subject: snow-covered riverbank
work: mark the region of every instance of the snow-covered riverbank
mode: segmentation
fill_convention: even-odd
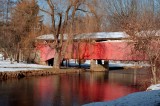
[[[37,70],[47,68],[53,68],[51,66],[47,66],[43,65],[33,64],[19,63],[14,62],[12,65],[11,62],[7,60],[2,60],[4,61],[0,61],[0,72],[9,71],[16,71],[31,70]]]
[[[0,53],[0,80],[5,80],[11,78],[20,78],[34,76],[40,76],[53,75],[57,74],[74,73],[79,73],[84,70],[82,69],[67,68],[65,69],[54,69],[52,68],[54,67],[45,65],[33,64],[28,64],[24,62],[19,63],[15,62],[13,62],[12,65],[9,59],[5,60],[3,60],[3,57]]]
[[[35,64],[29,64],[22,62],[21,63],[13,62],[13,63],[12,65],[9,59],[5,60],[1,59],[3,58],[2,54],[0,54],[0,72],[2,72],[11,71],[9,72],[13,71],[11,72],[16,71],[21,71],[32,70],[36,70],[48,68],[53,68],[50,66],[41,65]]]
[[[36,70],[48,68],[53,68],[50,66],[43,65],[33,64],[29,64],[22,62],[20,63],[14,62],[12,65],[9,59],[7,60],[3,60],[3,56],[4,55],[0,54],[0,72],[13,71],[21,71],[32,70]],[[124,63],[120,61],[110,61],[109,63],[109,67],[136,67],[134,66],[141,67],[148,66],[148,64],[144,64],[142,63],[138,64],[134,62],[130,63]],[[77,60],[72,59],[69,61],[69,65],[73,67],[79,66],[77,65],[79,64],[74,62]],[[86,62],[80,66],[84,67],[89,67],[90,65],[90,60],[86,60]],[[104,63],[104,61],[101,62]],[[64,63],[65,65],[65,62]]]
[[[84,105],[82,106],[160,106],[160,90],[156,90],[152,91],[147,91],[141,92],[130,94],[126,96],[119,99],[107,102],[97,102]]]

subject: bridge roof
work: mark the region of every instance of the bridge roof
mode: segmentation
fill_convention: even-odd
[[[95,33],[90,33],[78,34],[74,36],[75,41],[76,40],[83,39],[88,39],[103,40],[118,39],[124,39],[129,37],[129,35],[128,35],[124,32],[97,32]],[[54,40],[54,35],[52,34],[45,34],[47,35],[42,35],[37,37],[36,39],[43,40]],[[67,34],[64,34],[64,40],[68,39],[67,38]]]
[[[36,39],[43,40],[54,40],[54,35],[52,34],[47,34],[43,35],[36,37]],[[65,33],[64,35],[64,39],[68,39],[66,38],[67,36]]]
[[[109,39],[107,40],[112,39],[124,39],[129,37],[129,35],[128,35],[124,32],[98,32],[96,33],[90,33],[84,34],[86,33],[82,34],[76,35],[74,39]]]

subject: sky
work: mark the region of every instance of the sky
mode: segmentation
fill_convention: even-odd
[[[51,22],[51,17],[47,14],[44,12],[40,11],[39,13],[40,17],[42,15],[43,16],[43,20],[44,24],[48,24],[48,26]],[[46,0],[38,0],[38,4],[42,10],[43,9],[49,11],[49,8],[46,2],[44,1]]]
[[[69,0],[53,0],[56,5],[55,9],[56,7],[57,10],[56,11],[60,13],[65,13],[66,10],[68,5],[67,1]],[[49,7],[46,1],[44,0],[38,0],[38,4],[40,7],[40,8],[45,10],[50,11]],[[44,16],[43,19],[45,24],[51,24],[51,17],[47,14],[41,11],[40,12],[39,14]],[[78,11],[77,12],[78,16],[80,14],[82,16],[86,15],[85,14],[85,13]],[[55,17],[57,21],[59,21],[59,17]],[[84,5],[82,8],[82,5],[80,8],[86,9]],[[70,15],[72,11],[72,7],[70,10]]]

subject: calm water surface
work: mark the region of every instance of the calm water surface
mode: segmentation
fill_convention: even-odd
[[[139,91],[139,89],[132,86],[135,84],[135,83],[133,74],[124,74],[117,72],[113,71],[115,72],[110,72],[109,74],[102,72],[93,72],[95,73],[86,72],[82,74],[76,74],[60,75],[56,75],[44,77],[35,77],[20,79],[14,79],[0,82],[0,106],[80,106],[80,105],[92,102],[103,101],[113,100],[131,93]]]

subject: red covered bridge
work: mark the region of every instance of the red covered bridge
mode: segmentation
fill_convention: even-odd
[[[129,36],[124,32],[111,32],[109,33],[105,32],[101,32],[99,33],[95,33],[85,34],[79,35],[74,38],[75,42],[72,44],[68,45],[65,56],[66,59],[82,59],[89,60],[93,59],[98,60],[96,59],[105,60],[121,60],[125,61],[134,60],[143,60],[145,59],[145,55],[138,53],[137,53],[133,50],[134,46],[133,43],[128,43],[132,41],[127,40],[127,39]],[[52,35],[44,35],[37,37],[37,39],[45,41],[45,43],[38,44],[36,49],[40,51],[40,61],[43,62],[53,58],[55,53],[54,51],[46,41],[50,41],[54,40],[54,36]],[[81,39],[90,39],[87,41],[85,41]],[[78,41],[81,40],[83,41]],[[92,42],[87,42],[90,41]]]

